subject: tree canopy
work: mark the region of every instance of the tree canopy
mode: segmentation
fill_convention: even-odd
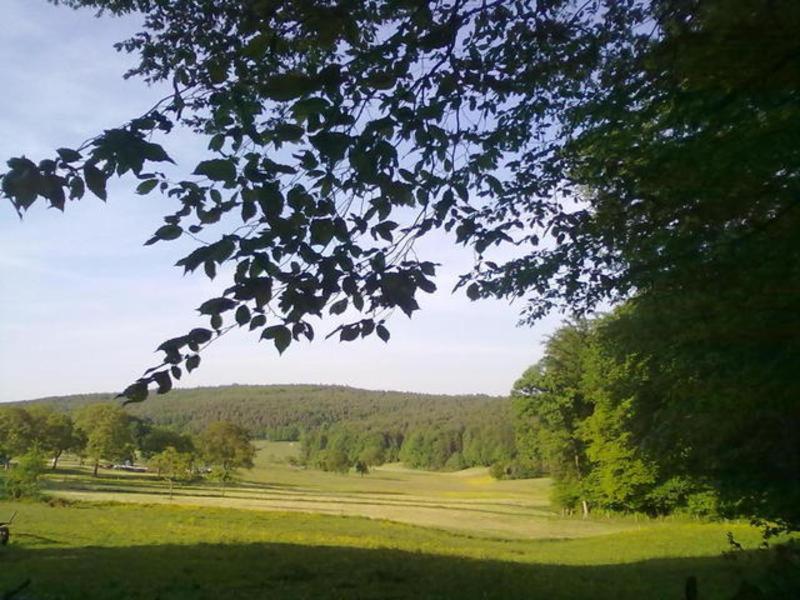
[[[199,445],[202,457],[214,469],[214,473],[224,486],[232,479],[237,469],[242,468],[252,468],[256,450],[247,431],[243,428],[230,422],[220,421],[211,424],[199,437]]]
[[[798,386],[784,357],[761,346],[695,337],[702,323],[690,328],[660,305],[654,315],[653,307],[635,300],[600,319],[564,325],[548,340],[544,357],[516,382],[513,393],[520,453],[536,460],[554,477],[554,500],[568,510],[582,504],[585,512],[593,508],[661,514],[678,510],[703,515],[747,516],[789,531],[800,528],[799,502],[800,442],[795,434],[798,424],[796,405]]]
[[[162,343],[164,361],[123,392],[131,400],[143,400],[151,384],[166,393],[183,371],[198,367],[200,347],[234,326],[247,327],[283,351],[295,340],[314,337],[313,317],[338,318],[330,328],[344,342],[374,334],[388,340],[387,318],[396,308],[410,316],[418,307],[417,294],[435,290],[436,257],[418,257],[414,242],[438,229],[475,251],[475,267],[459,281],[469,297],[526,298],[523,320],[533,321],[557,306],[581,314],[603,302],[653,290],[682,294],[708,273],[731,279],[742,272],[751,250],[769,235],[787,245],[796,226],[797,127],[798,4],[792,1],[688,2],[681,0],[552,0],[547,2],[468,0],[316,0],[302,3],[267,0],[61,0],[70,7],[144,16],[143,30],[116,47],[140,58],[128,75],[171,86],[172,92],[149,111],[38,163],[24,157],[11,158],[1,189],[21,214],[38,200],[63,211],[67,199],[81,199],[87,191],[105,201],[110,176],[133,176],[138,194],[162,193],[177,206],[147,243],[202,236],[218,221],[225,232],[217,239],[206,239],[177,265],[189,273],[201,268],[212,279],[222,264],[235,264],[235,276],[221,296],[203,302],[198,309],[211,323]],[[191,129],[208,144],[208,154],[186,178],[167,177],[160,169],[172,159],[161,143],[177,125]],[[795,248],[763,276],[778,281],[797,267]],[[493,255],[497,246],[513,247],[518,257],[503,261]]]
[[[134,442],[131,430],[129,426],[129,416],[120,406],[110,403],[100,403],[86,406],[79,410],[75,417],[76,427],[86,440],[84,452],[94,463],[94,475],[97,476],[100,460],[115,461],[123,461],[131,458],[134,452]]]

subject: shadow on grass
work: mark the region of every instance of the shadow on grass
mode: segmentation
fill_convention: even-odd
[[[441,599],[577,599],[683,599],[686,576],[697,576],[701,599],[730,599],[740,584],[736,563],[719,558],[660,559],[620,565],[578,566],[529,564],[439,556],[385,549],[366,549],[269,543],[250,544],[164,545],[122,547],[48,548],[8,547],[0,550],[0,592],[11,589],[29,577],[33,581],[26,592],[30,598],[97,599],[120,598],[207,599],[315,598],[370,599],[410,598]]]

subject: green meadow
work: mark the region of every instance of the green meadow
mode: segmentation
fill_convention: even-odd
[[[46,480],[47,501],[0,504],[0,516],[17,512],[10,545],[0,550],[0,590],[11,590],[29,579],[30,583],[18,598],[579,598],[682,598],[686,577],[697,576],[702,598],[732,598],[743,577],[757,577],[762,568],[758,531],[743,523],[708,523],[676,519],[655,520],[596,516],[588,520],[556,514],[548,505],[548,480],[495,481],[482,468],[447,474],[415,471],[394,464],[376,469],[365,476],[332,474],[298,468],[288,463],[296,448],[290,443],[261,443],[255,469],[243,472],[239,481],[226,489],[207,483],[179,486],[170,501],[165,483],[153,475],[102,470],[99,479],[70,459]],[[747,549],[734,559],[725,556],[728,531]]]

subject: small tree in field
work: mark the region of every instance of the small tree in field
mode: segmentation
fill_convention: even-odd
[[[338,473],[345,474],[349,471],[351,464],[346,452],[339,448],[332,448],[325,451],[322,464],[324,470]]]
[[[242,468],[253,468],[253,460],[256,451],[249,434],[244,428],[229,422],[220,421],[209,425],[200,437],[200,447],[203,458],[213,468],[213,475],[222,483],[223,497],[227,483],[233,479],[237,469]]]
[[[355,464],[355,468],[356,472],[363,476],[369,473],[369,467],[367,463],[359,459]]]
[[[174,481],[188,478],[192,464],[192,454],[181,452],[170,446],[161,452],[155,455],[150,459],[149,464],[151,468],[156,470],[159,476],[168,482],[169,488],[169,496],[171,500],[173,496]]]

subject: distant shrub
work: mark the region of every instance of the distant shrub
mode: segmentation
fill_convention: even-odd
[[[489,472],[492,477],[496,479],[506,479],[506,465],[499,462],[497,462],[490,465]]]
[[[652,514],[668,514],[672,512],[677,512],[697,517],[709,518],[719,516],[719,499],[717,494],[710,488],[688,478],[682,477],[673,477],[659,485],[649,492],[645,500],[648,511]]]
[[[445,463],[444,470],[450,471],[454,471],[461,470],[467,467],[466,461],[465,461],[463,456],[460,452],[456,452],[449,457]]]
[[[526,479],[540,477],[544,475],[538,467],[529,461],[521,461],[516,459],[508,462],[496,462],[491,465],[489,469],[490,475],[496,479],[501,480]]]
[[[720,509],[718,494],[712,490],[706,490],[691,494],[687,497],[685,510],[688,514],[699,517],[711,518],[719,515]]]
[[[321,462],[322,470],[340,473],[347,473],[349,470],[351,465],[347,455],[343,450],[337,449],[331,449],[324,451]]]

